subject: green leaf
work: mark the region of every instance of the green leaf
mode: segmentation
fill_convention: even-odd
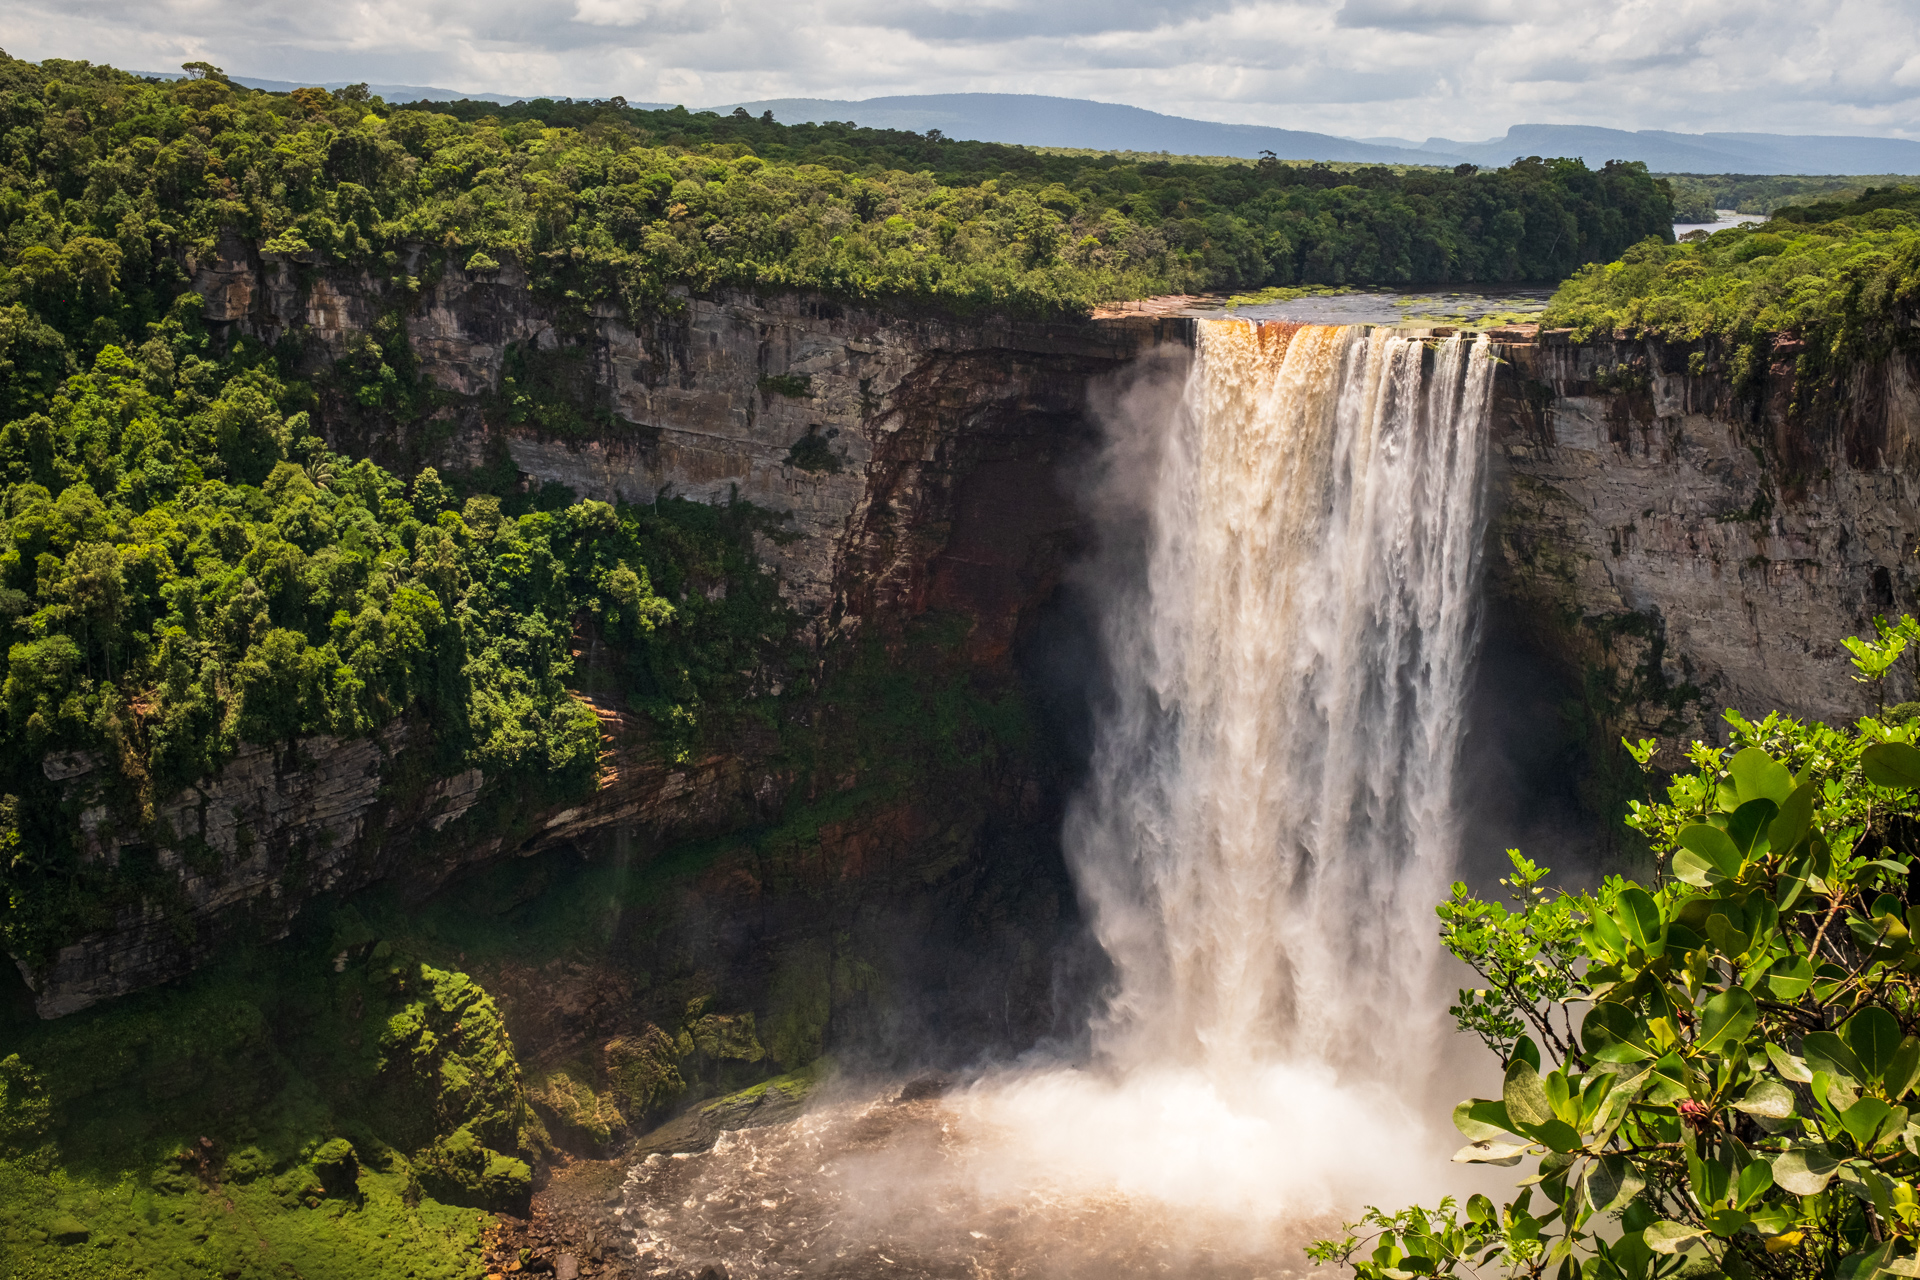
[[[1778,805],[1785,801],[1794,789],[1792,774],[1789,769],[1759,747],[1748,747],[1737,753],[1727,765],[1742,803],[1765,797]]]
[[[1713,1234],[1725,1237],[1731,1237],[1747,1227],[1750,1222],[1748,1215],[1736,1209],[1726,1208],[1717,1208],[1708,1212],[1705,1216],[1708,1227]]]
[[[1813,982],[1813,970],[1806,957],[1786,957],[1777,962],[1767,971],[1766,982],[1770,992],[1777,998],[1784,1001],[1795,1001],[1802,997]]]
[[[1727,878],[1738,877],[1744,859],[1741,851],[1726,831],[1704,824],[1694,824],[1681,829],[1676,839],[1682,847],[1707,860],[1718,874]]]
[[[1776,853],[1791,853],[1806,837],[1811,827],[1812,818],[1819,796],[1818,789],[1811,782],[1797,787],[1780,806],[1779,812],[1767,829],[1769,848]]]
[[[1727,834],[1743,855],[1757,856],[1766,850],[1762,842],[1762,833],[1779,813],[1779,806],[1772,799],[1758,799],[1744,802],[1729,818]]]
[[[1920,786],[1920,750],[1906,743],[1884,742],[1868,746],[1861,755],[1863,771],[1870,782],[1883,787],[1904,789]]]
[[[1893,1246],[1890,1242],[1873,1250],[1854,1253],[1841,1259],[1834,1272],[1835,1280],[1871,1280],[1886,1269],[1885,1264],[1889,1259]]]
[[[1659,955],[1662,947],[1662,919],[1657,905],[1649,894],[1639,886],[1630,884],[1621,890],[1616,899],[1616,920],[1625,936],[1649,956]]]
[[[1514,1121],[1522,1125],[1540,1125],[1555,1117],[1539,1076],[1533,1065],[1517,1059],[1508,1069],[1504,1082],[1503,1099],[1507,1115]]]
[[[1710,938],[1722,954],[1731,959],[1737,959],[1745,954],[1752,942],[1750,935],[1734,927],[1726,915],[1716,913],[1708,918],[1706,926]]]
[[[1878,1082],[1892,1065],[1901,1043],[1901,1029],[1894,1016],[1882,1007],[1868,1007],[1855,1014],[1840,1027],[1839,1033],[1858,1061],[1864,1073],[1863,1079]]]
[[[1769,1041],[1764,1047],[1768,1057],[1774,1067],[1787,1080],[1798,1083],[1811,1083],[1813,1078],[1812,1073],[1803,1059],[1790,1054]]]
[[[1707,1234],[1706,1229],[1692,1227],[1669,1220],[1658,1220],[1645,1228],[1642,1237],[1645,1244],[1656,1253],[1671,1255],[1684,1249],[1689,1242]]]
[[[1777,1081],[1763,1077],[1755,1081],[1743,1098],[1733,1104],[1734,1108],[1747,1114],[1772,1119],[1784,1119],[1794,1114],[1794,1098],[1792,1092]]]
[[[1671,866],[1676,877],[1687,884],[1703,888],[1709,887],[1723,878],[1716,865],[1706,858],[1688,849],[1682,848],[1673,855]]]
[[[1570,1153],[1580,1149],[1582,1145],[1580,1133],[1565,1121],[1557,1118],[1551,1118],[1541,1123],[1522,1126],[1526,1134],[1557,1153]]]
[[[1457,1129],[1471,1141],[1479,1142],[1497,1138],[1516,1131],[1508,1117],[1503,1103],[1494,1100],[1468,1099],[1458,1104],[1453,1110],[1453,1121]]]
[[[1891,1125],[1896,1132],[1905,1125],[1905,1109],[1895,1108],[1880,1100],[1869,1096],[1861,1098],[1840,1113],[1839,1118],[1848,1135],[1853,1138],[1862,1153],[1872,1152],[1885,1130],[1896,1118],[1898,1123]]]
[[[1770,1164],[1762,1160],[1755,1160],[1741,1169],[1736,1182],[1733,1202],[1736,1208],[1744,1209],[1775,1184]]]
[[[1822,1143],[1791,1148],[1775,1157],[1771,1163],[1775,1183],[1794,1195],[1804,1196],[1817,1194],[1825,1189],[1840,1167],[1840,1158]]]
[[[1452,1157],[1454,1163],[1479,1163],[1497,1166],[1510,1166],[1518,1163],[1527,1149],[1526,1144],[1509,1144],[1486,1141],[1470,1143],[1460,1148]]]
[[[1890,1099],[1897,1101],[1913,1088],[1916,1080],[1920,1078],[1920,1038],[1908,1036],[1902,1039],[1883,1077],[1882,1083]]]
[[[1852,1051],[1840,1037],[1830,1032],[1814,1032],[1804,1036],[1802,1044],[1803,1054],[1811,1071],[1823,1071],[1855,1082],[1865,1078],[1864,1070]]]
[[[1597,1212],[1611,1212],[1620,1210],[1645,1188],[1645,1180],[1628,1157],[1620,1154],[1608,1154],[1590,1162],[1583,1179],[1588,1201]]]
[[[1709,1000],[1701,1012],[1700,1031],[1695,1043],[1695,1049],[1708,1052],[1723,1051],[1740,1045],[1757,1020],[1759,1011],[1753,996],[1743,988],[1735,986]]]

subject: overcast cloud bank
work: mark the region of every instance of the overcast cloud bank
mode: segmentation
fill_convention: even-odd
[[[1173,115],[1349,136],[1489,138],[1517,121],[1561,120],[1614,128],[1920,137],[1920,26],[1901,0],[1525,0],[997,0],[900,4],[858,0],[425,0],[403,5],[345,0],[11,0],[0,38],[13,56],[86,58],[146,69],[204,58],[238,73],[305,83],[360,80],[506,94],[566,94],[694,104],[798,97],[856,99],[904,93],[1018,92],[1122,102]]]

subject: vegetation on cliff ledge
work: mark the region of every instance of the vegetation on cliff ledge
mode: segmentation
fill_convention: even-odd
[[[1834,368],[1894,343],[1920,292],[1920,188],[1872,189],[1859,199],[1819,202],[1782,209],[1766,224],[1730,229],[1678,244],[1649,239],[1631,248],[1616,262],[1584,268],[1560,287],[1542,318],[1545,325],[1571,327],[1576,339],[1618,331],[1679,342],[1710,344],[1728,354],[1727,370],[1739,384],[1762,372],[1777,334],[1804,339],[1812,366]]]

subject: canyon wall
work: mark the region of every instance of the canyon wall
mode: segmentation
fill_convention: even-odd
[[[1679,748],[1693,737],[1725,742],[1724,708],[1758,716],[1772,710],[1842,723],[1875,710],[1875,694],[1856,681],[1841,639],[1872,632],[1872,619],[1915,609],[1920,513],[1915,469],[1920,397],[1913,371],[1900,354],[1855,370],[1838,393],[1799,395],[1795,387],[1797,343],[1780,343],[1763,377],[1738,393],[1703,348],[1617,338],[1574,345],[1563,332],[1504,331],[1494,439],[1494,517],[1487,582],[1496,624],[1514,626],[1573,675],[1588,709],[1606,731],[1661,739],[1666,767],[1680,766]],[[1904,670],[1889,681],[1888,702],[1914,697],[1912,678]]]
[[[504,450],[527,484],[562,483],[581,497],[644,503],[664,492],[711,502],[738,497],[786,518],[757,548],[824,662],[866,632],[893,643],[930,614],[963,620],[957,656],[983,697],[1015,687],[1015,638],[1052,594],[1078,545],[1080,519],[1059,482],[1062,460],[1089,445],[1088,384],[1184,332],[1178,323],[1143,318],[1099,326],[890,316],[800,295],[695,297],[634,324],[610,307],[571,312],[536,299],[514,265],[476,278],[453,269],[422,287],[276,258],[229,236],[214,259],[193,265],[215,336],[297,344],[309,373],[323,373],[389,317],[400,317],[419,370],[443,401],[424,422],[388,422],[324,399],[318,422],[334,446],[400,468],[481,466]],[[419,895],[478,862],[614,841],[627,857],[769,825],[794,805],[833,798],[795,795],[773,731],[748,728],[703,758],[668,764],[622,707],[596,704],[606,742],[597,790],[535,809],[476,771],[440,778],[425,765],[425,726],[403,722],[366,741],[250,745],[216,776],[156,805],[156,828],[118,830],[95,799],[99,759],[49,759],[91,861],[148,861],[165,887],[119,908],[98,930],[20,968],[42,1017],[59,1016],[185,973],[232,936],[280,937],[310,898],[394,878]],[[1048,778],[972,778],[964,817],[897,799],[823,827],[829,861],[910,864],[923,853],[952,862],[954,828],[1048,825]],[[579,371],[578,399],[599,411],[604,430],[564,437],[512,422],[499,397],[514,346]],[[863,780],[850,770],[839,785],[852,795]]]
[[[537,298],[516,267],[399,281],[276,258],[230,237],[194,273],[214,333],[292,346],[319,379],[382,324],[397,324],[438,404],[423,420],[391,421],[324,393],[319,423],[335,447],[403,469],[512,465],[524,486],[564,485],[578,496],[643,504],[666,492],[707,501],[746,500],[784,519],[758,546],[824,671],[870,641],[916,679],[957,679],[981,697],[1037,698],[1020,646],[1047,619],[1085,531],[1064,478],[1095,441],[1089,388],[1155,352],[1186,358],[1192,320],[1142,317],[1055,324],[888,313],[795,294],[688,296],[646,317]],[[1872,708],[1871,694],[1852,679],[1839,640],[1914,602],[1920,390],[1900,358],[1862,371],[1831,413],[1795,409],[1793,352],[1782,348],[1762,384],[1742,395],[1694,349],[1512,329],[1500,332],[1487,584],[1490,623],[1558,666],[1597,739],[1718,737],[1721,708],[1845,719]],[[815,885],[872,879],[868,905],[914,911],[927,927],[1000,928],[1021,912],[1072,912],[1054,837],[1072,751],[1040,742],[1013,768],[970,764],[910,794],[869,795],[858,768],[802,795],[773,728],[746,728],[696,759],[667,763],[624,707],[600,700],[606,754],[593,791],[536,805],[476,771],[441,777],[426,765],[426,726],[404,721],[371,739],[249,746],[217,776],[155,805],[165,835],[116,829],[97,800],[102,761],[78,755],[46,760],[90,861],[147,864],[148,891],[54,953],[19,963],[40,1016],[55,1017],[186,973],[230,938],[283,936],[308,900],[389,881],[418,897],[477,865],[561,849],[610,850],[642,864],[673,848],[771,830],[802,806],[830,816],[804,824]],[[729,912],[750,899],[764,922],[778,919],[759,835],[716,861],[709,895],[681,912],[723,932]],[[507,378],[537,366],[587,414],[567,430],[544,429],[514,409]],[[1021,907],[926,899],[924,891],[985,895],[1012,865],[1034,900]],[[920,622],[959,619],[939,646],[913,638]],[[1041,1001],[1047,981],[1027,957],[1029,996]],[[835,713],[818,700],[796,717]]]

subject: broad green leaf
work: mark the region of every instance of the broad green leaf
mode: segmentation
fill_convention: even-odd
[[[1797,787],[1780,806],[1779,814],[1768,827],[1767,836],[1769,847],[1775,853],[1790,853],[1805,839],[1811,827],[1812,817],[1819,797],[1817,787],[1809,783]]]
[[[1503,1092],[1503,1100],[1507,1115],[1514,1121],[1523,1125],[1540,1125],[1555,1117],[1540,1078],[1533,1066],[1522,1060],[1516,1060],[1507,1070]]]
[[[1783,1119],[1792,1115],[1794,1111],[1794,1100],[1792,1092],[1777,1081],[1764,1077],[1755,1081],[1743,1098],[1733,1104],[1735,1108],[1747,1114],[1772,1119]]]
[[[1736,1181],[1733,1197],[1735,1208],[1745,1209],[1774,1184],[1771,1166],[1763,1160],[1754,1160],[1741,1170]]]
[[[1813,969],[1805,957],[1786,957],[1775,963],[1768,972],[1766,982],[1771,994],[1782,1001],[1795,1001],[1804,995],[1813,980]]]
[[[1471,1221],[1478,1223],[1494,1221],[1497,1217],[1497,1209],[1489,1197],[1477,1192],[1468,1199],[1466,1207],[1468,1216]]]
[[[1727,768],[1733,779],[1742,803],[1762,798],[1773,801],[1776,805],[1785,801],[1795,788],[1791,771],[1761,748],[1749,747],[1737,753],[1728,764]]]
[[[1863,751],[1861,759],[1864,772],[1869,781],[1879,786],[1891,788],[1912,788],[1920,785],[1920,750],[1906,743],[1884,742],[1869,746]]]
[[[1539,1049],[1530,1036],[1522,1034],[1515,1042],[1511,1059],[1517,1061],[1523,1061],[1530,1065],[1537,1074],[1540,1070],[1541,1060]]]
[[[1633,1010],[1622,1004],[1603,1001],[1592,1006],[1582,1023],[1581,1038],[1584,1046],[1590,1054],[1611,1045],[1623,1042],[1635,1043],[1644,1040],[1646,1031]]]
[[[1782,1202],[1751,1207],[1748,1211],[1752,1226],[1764,1236],[1778,1235],[1791,1227],[1798,1218],[1797,1207],[1790,1207]]]
[[[1891,1274],[1913,1277],[1920,1277],[1920,1258],[1914,1257],[1888,1259],[1881,1264],[1881,1271]]]
[[[1864,1070],[1850,1048],[1840,1037],[1830,1032],[1812,1032],[1803,1038],[1802,1049],[1809,1068],[1815,1071],[1824,1071],[1856,1081],[1864,1079]]]
[[[1840,1113],[1840,1120],[1848,1135],[1853,1138],[1862,1153],[1870,1152],[1874,1147],[1883,1125],[1894,1112],[1894,1108],[1876,1098],[1863,1097]]]
[[[1659,1220],[1646,1227],[1642,1235],[1644,1243],[1655,1252],[1670,1255],[1682,1250],[1688,1242],[1708,1234],[1706,1229],[1692,1227],[1669,1220]]]
[[[1453,1121],[1460,1132],[1471,1141],[1484,1141],[1501,1137],[1515,1131],[1508,1117],[1503,1103],[1494,1100],[1468,1099],[1454,1107]]]
[[[1580,1149],[1583,1144],[1579,1132],[1565,1121],[1557,1118],[1551,1118],[1542,1123],[1523,1126],[1525,1134],[1558,1153],[1570,1153]]]
[[[1528,1148],[1523,1144],[1511,1144],[1484,1141],[1466,1144],[1451,1157],[1454,1163],[1479,1163],[1500,1166],[1510,1166],[1518,1163]]]
[[[1709,1052],[1721,1051],[1739,1045],[1757,1021],[1759,1011],[1752,995],[1743,988],[1735,986],[1709,1000],[1701,1012],[1699,1035],[1694,1045],[1697,1049]]]
[[[1723,878],[1714,863],[1705,857],[1688,849],[1682,848],[1674,853],[1671,865],[1675,876],[1683,882],[1697,887],[1706,888]]]
[[[1658,1106],[1670,1105],[1689,1096],[1690,1091],[1686,1082],[1687,1070],[1683,1059],[1676,1053],[1668,1053],[1648,1068],[1649,1079],[1645,1094],[1647,1101]]]
[[[1681,846],[1707,860],[1720,875],[1729,878],[1738,877],[1743,861],[1743,855],[1726,831],[1704,824],[1695,824],[1682,828],[1676,839]]]
[[[1725,915],[1716,913],[1707,919],[1706,926],[1710,938],[1721,953],[1731,959],[1737,959],[1745,954],[1752,942],[1750,935],[1736,928]]]
[[[1616,920],[1626,938],[1650,956],[1659,954],[1662,946],[1662,921],[1658,906],[1647,892],[1638,886],[1630,884],[1621,890],[1616,899]]]
[[[1731,1237],[1746,1228],[1751,1223],[1748,1215],[1736,1209],[1726,1208],[1718,1208],[1708,1212],[1705,1216],[1708,1227],[1714,1234],[1724,1237]]]
[[[1851,1050],[1860,1065],[1866,1080],[1880,1081],[1892,1066],[1901,1042],[1901,1032],[1899,1024],[1892,1014],[1880,1007],[1867,1007],[1849,1018],[1839,1029],[1840,1036]]]
[[[1804,1060],[1789,1053],[1769,1041],[1764,1047],[1768,1057],[1774,1067],[1785,1079],[1798,1083],[1811,1083],[1813,1078],[1812,1074]]]
[[[1770,799],[1758,799],[1745,802],[1728,819],[1727,834],[1737,848],[1746,856],[1758,856],[1766,851],[1767,845],[1762,835],[1779,811],[1779,805]]]
[[[1876,1249],[1854,1253],[1841,1259],[1834,1271],[1835,1280],[1872,1280],[1884,1271],[1894,1246],[1889,1242]]]
[[[1825,1189],[1840,1167],[1840,1158],[1823,1144],[1792,1148],[1774,1157],[1771,1163],[1775,1183],[1794,1195],[1814,1195]]]
[[[1883,1077],[1882,1082],[1889,1098],[1898,1102],[1920,1079],[1920,1038],[1908,1036],[1902,1039]]]
[[[1596,1212],[1611,1212],[1620,1210],[1644,1189],[1645,1181],[1628,1156],[1610,1153],[1590,1162],[1586,1171],[1584,1184],[1589,1202]]]

